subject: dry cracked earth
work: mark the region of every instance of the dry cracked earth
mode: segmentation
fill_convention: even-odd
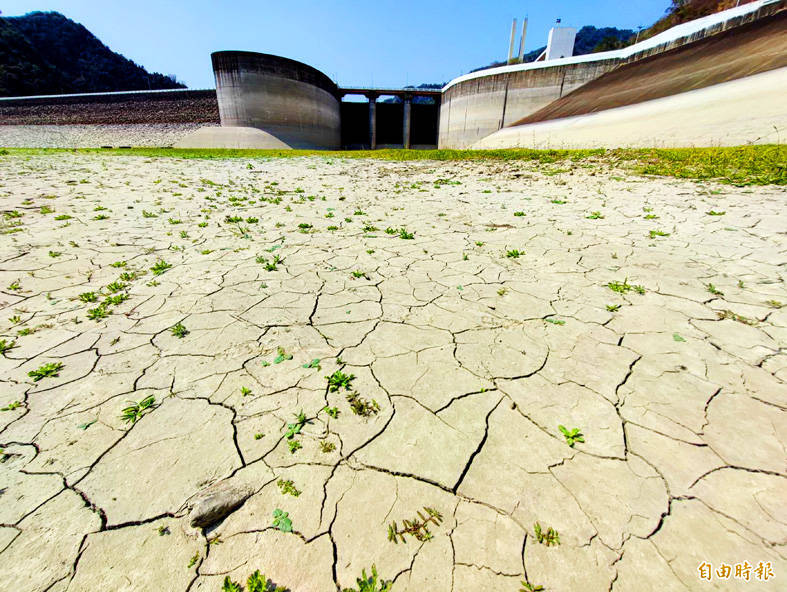
[[[118,590],[219,591],[228,578],[243,585],[254,569],[292,592],[330,591],[351,586],[373,565],[394,591],[637,590],[776,590],[787,577],[786,327],[784,190],[777,187],[747,188],[638,176],[592,160],[572,164],[395,162],[307,158],[272,160],[197,160],[65,154],[0,159],[3,222],[0,246],[0,406],[0,589],[32,591]]]

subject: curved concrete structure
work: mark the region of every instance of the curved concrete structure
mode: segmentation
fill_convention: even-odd
[[[340,122],[340,101],[337,87],[325,74],[303,63],[273,55],[239,51],[221,51],[212,54],[221,124],[226,127],[253,127],[267,133],[291,148],[335,149],[340,146],[341,127]]]
[[[733,146],[750,144],[781,143],[787,136],[787,109],[783,98],[787,95],[787,67],[692,91],[590,114],[506,128],[483,139],[472,147],[479,149],[521,148],[548,149],[686,147]]]
[[[483,138],[530,115],[585,84],[622,65],[640,60],[699,40],[778,12],[784,8],[784,0],[757,0],[757,1],[679,25],[634,45],[618,50],[553,60],[497,67],[468,74],[453,80],[444,87],[440,115],[439,148],[468,148]]]
[[[293,148],[271,134],[256,128],[244,127],[229,127],[207,126],[196,130],[174,144],[174,148],[194,148],[203,149],[216,148],[239,149],[288,149]]]

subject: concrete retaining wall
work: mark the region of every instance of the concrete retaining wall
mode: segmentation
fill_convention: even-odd
[[[504,66],[466,75],[453,80],[444,88],[440,113],[439,148],[466,148],[485,137],[539,110],[568,93],[620,66],[691,43],[718,33],[774,14],[784,9],[785,1],[762,0],[680,25],[642,42],[620,50],[543,62]]]
[[[311,148],[332,149],[340,147],[341,128],[340,105],[337,86],[326,76],[308,65],[282,57],[251,52],[223,51],[212,54],[220,116],[222,126],[237,127],[252,127],[265,131],[293,148]]]

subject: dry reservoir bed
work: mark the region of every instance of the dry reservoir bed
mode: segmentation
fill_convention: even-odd
[[[248,590],[265,590],[245,580],[255,570],[293,592],[329,591],[352,586],[373,565],[394,591],[558,590],[777,590],[787,578],[785,459],[787,388],[784,190],[777,187],[747,188],[631,175],[591,161],[540,166],[527,162],[394,162],[332,159],[203,160],[64,154],[0,159],[3,230],[0,240],[1,357],[0,366],[0,590],[222,590],[227,576]]]

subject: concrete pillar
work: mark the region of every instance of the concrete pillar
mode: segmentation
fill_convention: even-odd
[[[516,33],[516,29],[517,21],[515,17],[513,20],[511,31],[509,51],[508,56],[507,63],[511,64],[513,60],[515,43]]]
[[[404,95],[403,126],[403,145],[404,149],[409,149],[411,144],[410,140],[411,130],[411,119],[412,95]]]
[[[377,141],[376,118],[376,102],[378,95],[374,93],[370,93],[366,95],[369,101],[369,139],[370,149],[372,150],[376,149]]]
[[[523,63],[524,59],[525,42],[527,31],[528,22],[528,18],[525,17],[522,24],[522,30],[521,34],[519,52],[518,59],[518,63]]]

